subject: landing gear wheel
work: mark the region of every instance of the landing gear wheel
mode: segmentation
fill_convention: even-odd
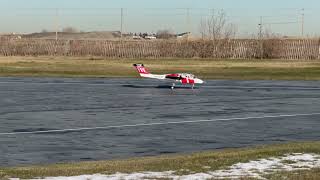
[[[175,85],[175,83],[173,83],[171,87],[172,91],[174,89]]]

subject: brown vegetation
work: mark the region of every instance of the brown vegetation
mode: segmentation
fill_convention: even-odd
[[[252,39],[248,40],[222,39],[213,41],[209,40],[189,41],[164,41],[120,41],[92,40],[59,40],[21,39],[2,39],[0,42],[0,56],[97,56],[107,58],[208,58],[217,59],[221,58],[230,59],[249,59],[260,58],[279,59],[320,59],[320,41],[316,39],[272,39],[256,40]],[[263,48],[263,54],[261,54],[261,48]]]
[[[109,59],[101,57],[68,57],[64,56],[60,57],[54,56],[50,56],[46,57],[42,56],[37,57],[29,56],[10,56],[8,57],[0,57],[0,76],[6,76],[57,77],[138,77],[138,75],[132,66],[132,64],[137,62],[145,64],[154,74],[164,74],[170,72],[188,72],[193,73],[204,79],[224,79],[247,80],[320,80],[320,61],[308,60],[299,61],[283,60],[240,59],[231,60],[221,59],[188,59],[178,58],[174,59],[170,58],[162,59],[143,59],[139,58],[135,59]]]

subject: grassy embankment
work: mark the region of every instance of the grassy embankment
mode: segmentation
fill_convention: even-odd
[[[108,161],[86,162],[38,166],[11,168],[0,168],[0,179],[12,177],[29,178],[55,176],[73,176],[77,175],[101,173],[104,174],[113,174],[117,172],[127,173],[149,171],[162,172],[172,170],[181,175],[186,174],[212,171],[220,169],[224,169],[231,165],[240,162],[246,162],[253,160],[264,158],[281,156],[290,153],[320,153],[320,142],[306,142],[304,143],[292,143],[286,144],[261,146],[250,148],[230,149],[208,152],[197,153],[186,155],[181,155],[163,156],[155,157],[135,158],[127,160]],[[301,171],[286,173],[288,172],[280,172],[272,175],[268,175],[268,179],[278,179],[286,177],[290,179],[315,179],[320,177],[320,169],[315,169],[311,170]],[[183,171],[187,169],[190,171]]]
[[[227,79],[250,80],[320,80],[320,61],[314,61],[308,60],[304,61],[292,60],[223,60],[197,59],[150,59],[140,60],[136,59],[116,60],[107,60],[95,58],[55,57],[0,57],[0,76],[22,76],[45,77],[139,77],[132,67],[132,63],[144,63],[150,71],[154,73],[189,72],[195,74],[201,78],[206,79]]]

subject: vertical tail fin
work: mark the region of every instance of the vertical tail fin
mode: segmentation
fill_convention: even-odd
[[[136,68],[140,75],[142,74],[146,75],[144,74],[150,74],[145,68],[143,64],[134,64],[133,66]]]

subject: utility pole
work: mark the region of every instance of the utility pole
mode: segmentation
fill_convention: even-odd
[[[210,21],[211,27],[208,27],[209,32],[210,36],[210,40],[216,40],[216,28],[215,30],[216,24],[215,10],[213,7],[212,12],[212,18],[211,16]]]
[[[58,38],[59,24],[59,10],[60,9],[56,8],[55,13],[55,54],[57,54],[58,42]]]
[[[260,46],[260,58],[263,59],[263,53],[264,55],[263,48],[263,34],[262,36],[263,30],[263,18],[261,15],[260,17],[259,32]]]
[[[301,18],[301,36],[304,37],[304,27],[305,17],[304,8],[302,9]]]
[[[120,30],[120,39],[122,42],[123,34],[123,8],[121,8],[121,23],[120,27],[121,25]]]
[[[264,17],[260,16],[260,23],[258,24],[259,26],[259,39],[262,40],[262,36],[263,24],[263,18]]]
[[[59,10],[60,9],[56,8],[55,13],[55,40],[58,41],[58,37],[59,25]]]
[[[187,36],[187,40],[189,40],[189,36],[191,32],[190,23],[191,22],[190,19],[190,8],[187,8],[186,10],[186,14],[187,28],[187,32],[188,32]]]

